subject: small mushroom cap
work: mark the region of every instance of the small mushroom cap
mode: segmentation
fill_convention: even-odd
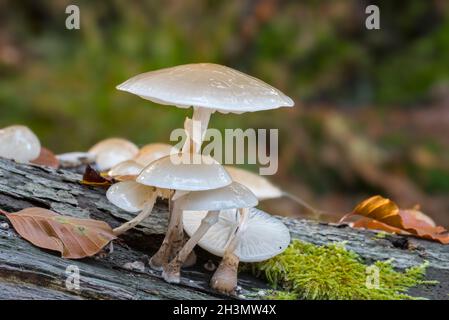
[[[134,181],[124,181],[112,185],[108,190],[106,194],[107,198],[111,203],[120,208],[128,212],[137,212],[142,210],[146,202],[151,196],[155,192],[154,188],[150,187],[137,183]]]
[[[242,184],[254,193],[260,201],[270,199],[282,197],[283,193],[278,187],[274,185],[267,179],[261,176],[246,170],[234,167],[229,166],[225,166],[225,168],[228,172],[233,180]]]
[[[108,173],[108,176],[112,177],[125,176],[135,176],[139,175],[142,170],[143,170],[144,166],[140,164],[133,160],[127,160],[125,161],[120,163],[111,168]]]
[[[11,159],[20,162],[26,163],[37,158],[40,154],[41,146],[39,139],[37,137],[28,127],[20,125],[15,125],[0,129],[0,157]]]
[[[197,154],[174,154],[162,158],[153,162],[144,169],[137,178],[136,181],[143,184],[167,189],[185,191],[197,191],[215,189],[223,187],[232,183],[231,178],[222,165],[212,158],[208,156]],[[181,158],[185,159],[187,157],[191,160],[187,162],[180,162]]]
[[[273,109],[285,106],[291,108],[294,104],[293,100],[275,88],[258,79],[228,67],[210,63],[201,63],[197,64],[190,64],[167,68],[140,74],[119,85],[117,89],[128,92],[157,103],[167,105],[173,105],[183,108],[194,106],[217,110],[223,113],[239,113]]]
[[[221,188],[211,190],[192,192],[189,193],[176,200],[179,207],[184,210],[219,210],[239,208],[250,208],[255,206],[258,204],[258,200],[254,194],[246,187],[234,181],[232,184]]]
[[[250,208],[248,214],[247,229],[240,240],[234,253],[237,255],[242,262],[257,262],[269,259],[283,252],[288,246],[290,242],[290,234],[288,229],[280,220],[265,212],[255,208]],[[227,210],[221,211],[219,221],[211,227],[198,243],[200,247],[213,254],[222,257],[224,254],[228,240],[238,224],[239,218],[238,210]],[[202,220],[206,215],[208,211],[184,211],[183,218],[184,229],[190,237],[197,230]]]
[[[103,171],[111,168],[117,164],[124,161],[131,159],[138,154],[139,150],[137,146],[133,143],[127,140],[120,138],[111,138],[100,141],[92,147],[91,147],[88,153],[93,154],[96,158],[96,162],[99,170]]]
[[[134,161],[144,166],[144,167],[148,165],[152,162],[166,156],[170,155],[172,150],[177,150],[174,147],[168,144],[160,143],[152,143],[146,145],[140,149],[138,154],[133,158]],[[175,152],[176,154],[179,150]]]

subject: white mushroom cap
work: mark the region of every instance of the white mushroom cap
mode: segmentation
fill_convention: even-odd
[[[155,191],[154,188],[137,183],[134,181],[125,181],[114,184],[110,186],[106,194],[107,198],[111,203],[120,208],[126,211],[131,212],[137,212],[142,210],[144,206],[146,201],[150,198]]]
[[[256,206],[258,204],[258,200],[254,194],[246,187],[236,182],[235,182],[225,187],[211,190],[192,192],[190,192],[177,200],[177,205],[183,210],[219,210],[239,208],[248,208]]]
[[[275,88],[258,79],[228,67],[210,63],[201,63],[197,64],[190,64],[167,68],[140,74],[117,86],[119,90],[126,91],[146,99],[160,104],[177,106],[183,108],[187,108],[191,106],[201,107],[215,110],[225,113],[239,113],[275,109],[283,106],[290,107],[294,105],[293,100]]]
[[[37,158],[40,154],[41,146],[39,139],[37,137],[28,127],[20,125],[15,125],[0,129],[0,157],[11,159],[20,162],[26,163]]]
[[[144,166],[148,165],[152,162],[166,156],[170,155],[172,150],[177,150],[174,147],[168,144],[160,143],[152,143],[146,145],[140,149],[138,154],[133,158],[134,161]],[[178,150],[176,153],[180,152]]]
[[[197,154],[175,154],[160,159],[153,162],[144,169],[137,178],[136,181],[143,184],[167,189],[185,191],[197,191],[215,189],[223,187],[232,183],[231,178],[224,168],[215,160],[208,156]],[[186,157],[190,157],[191,161],[187,162],[179,162],[180,158]]]
[[[282,197],[283,193],[281,189],[274,185],[267,179],[261,176],[246,170],[234,167],[229,166],[225,166],[225,168],[228,172],[233,180],[245,186],[255,194],[259,200],[263,200],[277,198]]]
[[[96,161],[99,171],[107,170],[111,168],[117,164],[124,161],[131,159],[138,154],[139,150],[137,146],[133,143],[127,140],[120,138],[111,138],[100,141],[92,147],[91,147],[88,153],[92,154],[96,157]]]
[[[290,234],[288,228],[278,219],[256,208],[250,208],[248,214],[248,219],[246,229],[234,252],[242,262],[257,262],[265,260],[275,256],[284,251],[288,246],[290,242]],[[239,215],[237,210],[225,210],[220,213],[219,221],[211,227],[198,243],[200,247],[213,254],[222,257],[229,239],[239,222]],[[185,232],[190,236],[197,230],[202,220],[206,215],[208,211],[184,211],[183,216],[183,223]]]
[[[139,175],[142,170],[143,170],[144,166],[140,164],[133,160],[127,160],[125,161],[120,163],[111,168],[112,169],[108,171],[108,176],[112,177],[123,176],[135,176]]]

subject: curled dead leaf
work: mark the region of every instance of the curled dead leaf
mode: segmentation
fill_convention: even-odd
[[[112,184],[112,180],[106,179],[105,177],[95,170],[89,165],[87,165],[85,171],[83,175],[83,179],[81,181],[82,184],[86,185],[95,186],[108,187]]]
[[[353,226],[355,227],[380,230],[395,233],[412,235],[421,238],[436,241],[445,244],[449,244],[449,234],[446,229],[440,226],[435,226],[432,220],[421,212],[415,209],[401,209],[392,201],[377,195],[363,201],[355,207],[353,211],[343,217],[340,221],[341,222],[354,215],[365,217],[355,222]]]
[[[43,208],[28,208],[15,213],[9,213],[1,211],[9,220],[18,234],[31,243],[41,248],[58,251],[61,253],[62,257],[72,259],[78,259],[95,255],[97,253],[112,240],[116,239],[110,226],[106,222],[90,219],[82,219],[64,216]]]

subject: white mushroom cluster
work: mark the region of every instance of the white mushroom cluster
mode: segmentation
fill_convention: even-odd
[[[157,198],[167,199],[169,203],[169,225],[164,239],[159,249],[148,262],[152,268],[161,271],[165,280],[172,283],[179,283],[181,279],[181,267],[187,265],[194,255],[193,250],[196,245],[223,259],[211,279],[211,286],[220,292],[232,293],[237,285],[237,271],[239,262],[256,262],[271,258],[285,250],[290,241],[289,231],[280,220],[256,208],[258,201],[286,196],[286,193],[259,175],[240,169],[222,165],[212,158],[200,153],[201,148],[211,115],[215,112],[236,114],[293,106],[293,101],[277,89],[257,79],[230,68],[216,64],[202,63],[185,65],[159,70],[138,75],[117,86],[118,90],[126,91],[157,103],[185,108],[193,107],[193,117],[185,119],[184,126],[187,138],[180,151],[171,145],[160,143],[150,143],[140,148],[132,142],[122,138],[108,138],[97,143],[85,152],[73,152],[57,155],[59,167],[77,167],[84,164],[91,164],[103,174],[117,181],[108,190],[106,195],[110,202],[123,210],[135,214],[134,218],[113,230],[116,235],[120,235],[139,224],[150,215]],[[0,130],[0,156],[27,163],[36,159],[42,152],[41,144],[35,134],[25,126],[12,126]],[[184,229],[189,238],[186,242],[184,235]]]
[[[193,107],[193,119],[187,118],[184,124],[187,138],[181,150],[176,150],[170,146],[159,144],[149,145],[139,150],[124,146],[126,156],[116,155],[121,161],[105,161],[111,155],[101,156],[105,151],[101,146],[94,146],[88,153],[95,153],[98,168],[108,170],[108,175],[122,181],[111,186],[107,193],[108,200],[125,211],[138,213],[134,219],[113,230],[118,235],[135,226],[150,214],[157,197],[169,198],[169,225],[160,249],[151,257],[149,264],[153,269],[161,270],[166,281],[174,283],[180,283],[181,267],[185,264],[197,244],[213,254],[223,258],[211,281],[211,286],[221,292],[232,293],[237,285],[237,270],[239,262],[255,262],[271,258],[285,250],[290,241],[289,231],[280,220],[255,208],[260,200],[281,197],[285,193],[265,179],[255,174],[239,169],[223,166],[210,157],[200,154],[201,147],[211,114],[217,111],[223,113],[243,113],[293,106],[293,101],[277,89],[257,79],[230,68],[214,64],[204,63],[184,65],[150,72],[138,75],[121,84],[117,88],[163,105],[172,105],[182,108]],[[190,237],[184,244],[184,229]]]

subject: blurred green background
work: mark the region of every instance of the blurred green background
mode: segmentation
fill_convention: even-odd
[[[439,223],[449,226],[449,2],[444,0],[372,1],[353,0],[315,1],[248,0],[210,1],[199,0],[165,1],[112,0],[108,1],[29,1],[0,0],[0,127],[18,123],[27,125],[38,134],[43,144],[57,153],[86,149],[99,140],[111,136],[125,137],[140,145],[154,141],[167,142],[172,129],[180,127],[190,111],[156,105],[132,95],[117,91],[115,86],[130,77],[145,71],[192,62],[213,62],[227,65],[257,77],[282,90],[296,101],[296,108],[239,115],[215,115],[209,125],[218,128],[280,128],[280,169],[272,181],[333,214],[320,218],[333,221],[367,196],[378,193],[391,197],[404,208],[418,204]],[[307,215],[302,208],[286,200],[272,200],[263,205],[267,210],[286,215]],[[81,12],[81,30],[65,29],[65,7],[70,4],[78,5]],[[375,3],[380,7],[381,30],[365,29],[365,7]]]

